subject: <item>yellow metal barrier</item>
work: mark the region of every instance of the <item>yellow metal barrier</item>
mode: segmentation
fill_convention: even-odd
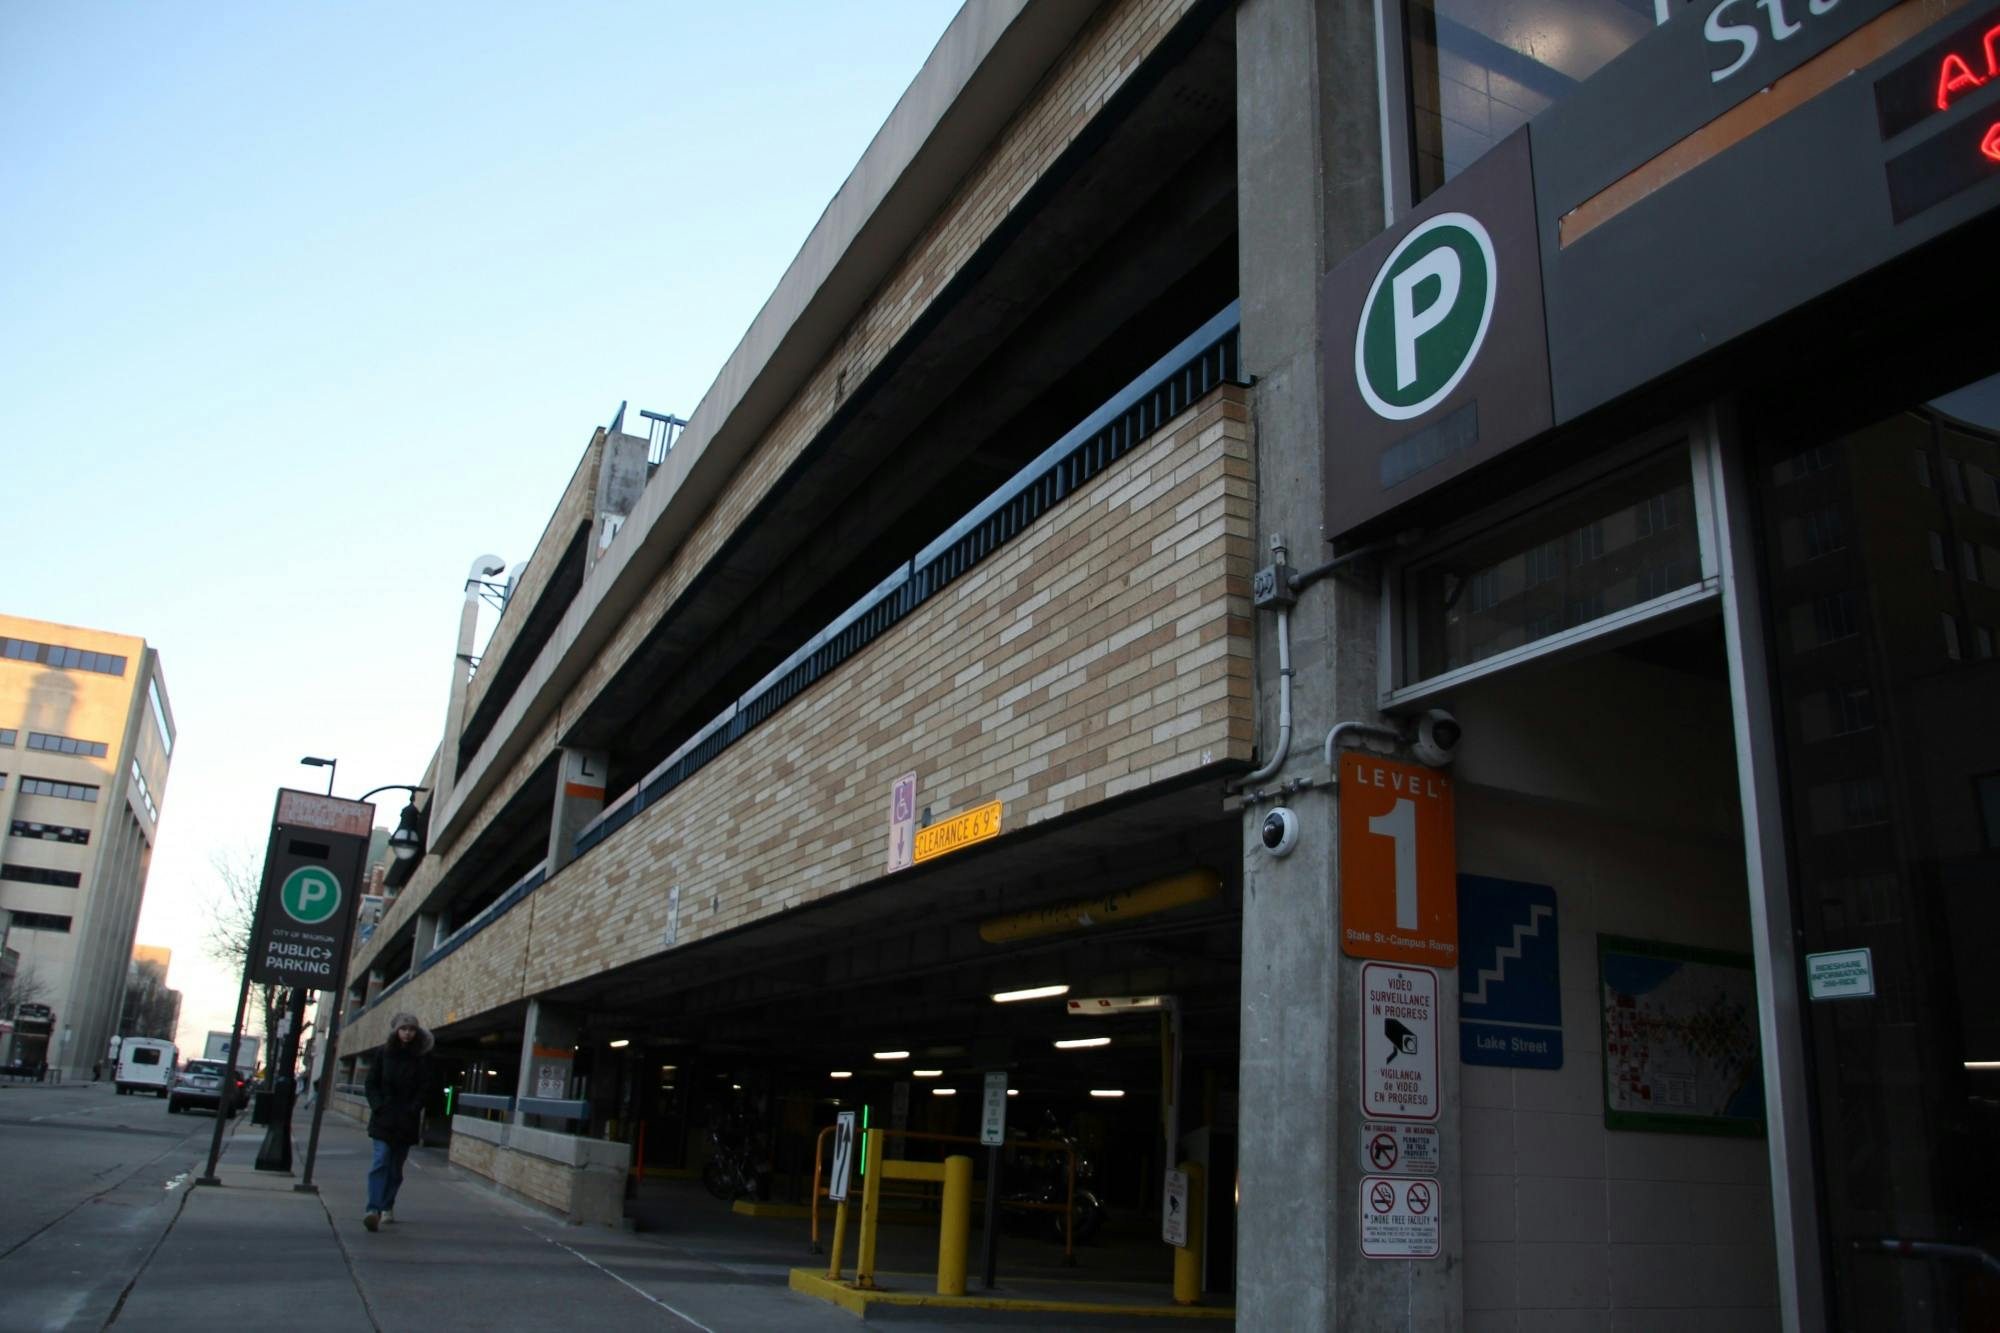
[[[944,1295],[965,1295],[971,1207],[972,1158],[956,1154],[941,1162],[907,1162],[886,1160],[881,1156],[884,1130],[870,1127],[864,1134],[864,1153],[870,1167],[864,1179],[859,1248],[854,1287],[874,1290],[880,1205],[884,1180],[906,1180],[939,1183],[942,1187],[937,1292]],[[849,1203],[841,1200],[836,1209],[827,1279],[841,1280]]]
[[[1205,1206],[1204,1169],[1201,1164],[1191,1161],[1182,1163],[1180,1169],[1186,1173],[1188,1204],[1185,1221],[1187,1238],[1187,1246],[1174,1248],[1173,1296],[1176,1303],[1182,1305],[1195,1305],[1201,1298],[1204,1245]]]

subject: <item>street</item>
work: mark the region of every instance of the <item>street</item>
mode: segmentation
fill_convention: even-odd
[[[112,1316],[120,1297],[182,1205],[209,1147],[214,1118],[203,1112],[169,1116],[165,1100],[144,1096],[117,1097],[109,1084],[0,1085],[0,1129],[7,1147],[0,1155],[0,1329],[99,1328]]]

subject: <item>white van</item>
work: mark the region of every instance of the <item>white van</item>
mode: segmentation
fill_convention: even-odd
[[[178,1063],[178,1053],[175,1044],[164,1039],[126,1038],[114,1067],[114,1081],[118,1095],[148,1091],[158,1097],[167,1097],[173,1074]]]

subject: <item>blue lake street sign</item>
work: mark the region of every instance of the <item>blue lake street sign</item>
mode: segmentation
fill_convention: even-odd
[[[1555,890],[1550,886],[1471,875],[1458,876],[1459,897],[1461,1061],[1470,1064],[1547,1069],[1561,1068],[1563,1060],[1557,907]]]

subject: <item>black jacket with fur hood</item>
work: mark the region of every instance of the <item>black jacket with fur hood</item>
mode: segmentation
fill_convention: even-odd
[[[391,1021],[391,1036],[375,1053],[364,1084],[371,1113],[367,1133],[372,1138],[403,1146],[414,1146],[420,1139],[423,1107],[430,1083],[430,1052],[436,1043],[433,1035],[411,1013],[397,1013]],[[418,1036],[406,1045],[394,1033],[404,1025],[415,1025]]]

